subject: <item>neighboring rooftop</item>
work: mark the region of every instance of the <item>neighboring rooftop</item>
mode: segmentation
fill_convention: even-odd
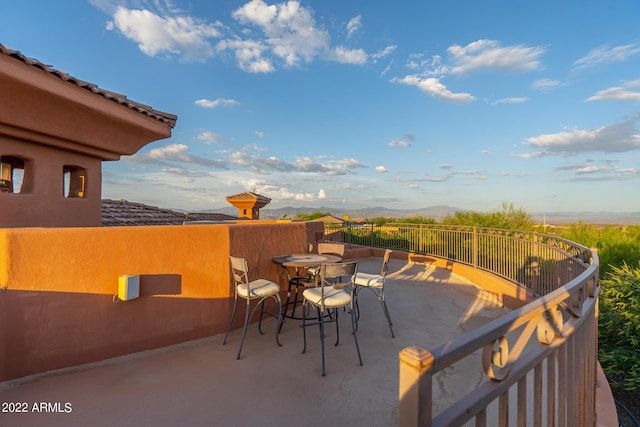
[[[102,226],[133,226],[156,225],[181,225],[185,222],[200,221],[234,221],[239,220],[239,218],[224,214],[219,213],[201,212],[187,213],[189,212],[181,212],[149,205],[121,200],[102,199]]]

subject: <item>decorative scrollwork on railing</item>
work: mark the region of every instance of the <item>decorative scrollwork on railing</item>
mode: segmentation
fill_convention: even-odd
[[[564,326],[564,322],[562,312],[557,310],[557,306],[551,308],[545,312],[538,322],[537,329],[537,335],[539,342],[546,345],[550,345],[556,337],[561,337]]]
[[[497,340],[484,346],[483,349],[482,361],[485,374],[490,378],[497,381],[503,380],[508,374],[507,362],[509,358],[509,344],[506,337],[502,336]]]

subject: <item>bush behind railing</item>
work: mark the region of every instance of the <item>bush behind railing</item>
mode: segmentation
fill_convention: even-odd
[[[557,236],[543,234],[538,232],[466,226],[458,226],[434,224],[404,224],[376,225],[372,224],[355,226],[348,224],[325,224],[325,233],[328,239],[341,241],[346,244],[386,248],[433,256],[469,265],[495,274],[529,289],[538,295],[544,295],[582,273],[589,262],[590,252],[588,248]]]

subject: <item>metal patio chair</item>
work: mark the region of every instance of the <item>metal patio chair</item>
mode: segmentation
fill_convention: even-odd
[[[319,325],[321,342],[322,364],[322,376],[326,376],[325,361],[325,323],[336,322],[336,347],[339,343],[339,327],[338,320],[339,308],[350,308],[352,331],[360,365],[363,365],[356,332],[357,332],[355,314],[353,307],[353,283],[358,267],[358,261],[351,262],[324,264],[320,267],[319,275],[320,279],[318,287],[304,289],[303,295],[303,320],[302,325],[304,342],[303,353],[306,353],[306,330],[307,326]],[[307,315],[311,306],[316,307],[317,318],[314,322],[308,323]]]
[[[260,334],[264,335],[262,328],[262,319],[264,314],[264,303],[268,298],[272,298],[276,300],[278,308],[277,313],[266,313],[278,319],[276,330],[276,342],[280,347],[279,337],[280,327],[283,321],[282,310],[282,302],[279,294],[280,290],[280,286],[276,283],[266,279],[257,279],[250,282],[248,278],[248,268],[246,259],[230,256],[231,268],[235,286],[234,304],[230,321],[222,344],[226,344],[229,332],[231,328],[237,309],[239,297],[246,301],[245,318],[240,345],[237,355],[237,359],[240,359],[241,353],[245,338],[249,322],[256,309],[260,306],[260,315],[258,327]],[[250,308],[252,300],[258,300],[258,302],[252,310]]]
[[[363,289],[367,289],[375,294],[382,307],[390,328],[392,337],[396,338],[392,327],[392,323],[385,298],[384,289],[386,276],[388,269],[388,264],[392,250],[387,249],[384,254],[382,268],[380,275],[364,273],[358,272],[355,277],[354,296],[354,303],[356,314],[356,329],[360,314],[358,303],[359,292]]]

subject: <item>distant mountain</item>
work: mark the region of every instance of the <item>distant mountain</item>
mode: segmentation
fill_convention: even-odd
[[[299,213],[328,212],[334,216],[341,218],[348,215],[350,219],[361,218],[369,219],[376,217],[402,218],[420,216],[434,219],[438,221],[442,220],[445,216],[453,214],[457,211],[465,210],[449,206],[437,205],[418,209],[392,209],[385,207],[375,207],[356,209],[349,209],[325,207],[286,207],[275,209],[262,208],[260,212],[261,219],[272,219],[293,218]],[[530,213],[538,224],[566,224],[582,222],[593,224],[640,224],[640,212],[619,213],[583,211],[584,212],[562,212]],[[231,206],[205,211],[237,216],[237,209]]]
[[[460,210],[456,208],[448,206],[433,206],[419,209],[392,209],[384,207],[376,207],[356,209],[345,209],[325,207],[286,207],[275,209],[264,208],[260,210],[260,219],[272,219],[293,218],[300,213],[327,212],[341,219],[348,215],[350,219],[359,218],[368,218],[381,217],[398,218],[420,216],[441,220],[445,216]],[[210,211],[231,215],[237,215],[237,209],[233,207],[225,207]]]

